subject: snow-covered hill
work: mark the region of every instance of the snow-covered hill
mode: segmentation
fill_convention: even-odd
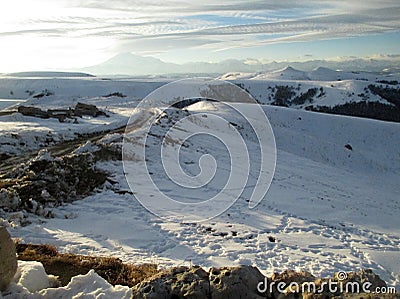
[[[18,77],[39,78],[44,78],[48,77],[55,78],[61,78],[65,77],[66,78],[72,78],[79,77],[77,78],[91,77],[95,77],[92,75],[87,73],[75,72],[64,72],[52,71],[54,72],[48,71],[30,71],[32,72],[27,72],[9,73],[4,75],[4,76],[9,77]]]
[[[350,115],[384,120],[399,121],[400,117],[400,81],[398,76],[390,75],[386,76],[374,73],[333,71],[329,69],[320,67],[309,72],[300,71],[288,66],[287,68],[273,72],[252,74],[246,73],[228,73],[220,78],[228,80],[240,86],[251,94],[260,104],[268,104],[337,114]]]
[[[400,92],[400,78],[396,75],[361,72],[351,72],[337,71],[320,67],[308,72],[297,70],[291,67],[267,73],[227,73],[219,78],[228,80],[240,86],[251,94],[260,104],[272,104],[316,111],[321,111],[361,116],[387,120],[400,121],[398,110],[400,106],[397,99]],[[90,98],[109,95],[118,92],[132,99],[140,100],[152,91],[165,84],[172,81],[172,79],[116,79],[91,77],[81,78],[35,78],[13,77],[0,77],[0,100],[15,99],[19,100],[36,97],[44,92],[51,95],[46,98],[52,101],[63,99],[74,100],[84,98]],[[388,101],[387,93],[391,94]],[[382,89],[379,93],[376,89]],[[356,111],[363,111],[361,114]],[[6,106],[3,102],[2,106]]]
[[[304,71],[296,69],[288,65],[287,67],[273,71],[250,73],[230,72],[221,76],[221,79],[230,80],[244,79],[265,80],[290,80],[303,81],[307,80],[312,81],[327,81],[350,80],[356,80],[373,81],[381,79],[389,79],[398,76],[396,75],[392,75],[389,71],[385,74],[379,73],[360,71],[354,72],[330,69],[326,67],[319,67],[315,68],[310,71]]]
[[[257,266],[266,273],[288,269],[309,271],[316,275],[327,276],[338,270],[353,271],[362,268],[371,268],[389,284],[400,288],[400,265],[399,261],[400,225],[399,185],[400,165],[400,123],[310,112],[300,109],[262,105],[274,132],[277,148],[277,162],[275,175],[269,192],[255,209],[249,209],[245,196],[234,203],[231,208],[216,218],[201,223],[165,222],[147,211],[133,196],[126,181],[121,161],[105,160],[96,163],[97,167],[109,172],[109,181],[95,193],[83,199],[53,209],[54,218],[47,219],[24,212],[2,213],[13,222],[10,228],[12,236],[27,242],[54,244],[63,252],[120,257],[124,261],[136,263],[155,262],[163,265],[199,264],[203,266],[249,264]],[[78,101],[96,105],[108,112],[108,116],[78,118],[79,125],[69,121],[62,123],[55,119],[39,119],[14,113],[0,117],[0,153],[22,154],[46,145],[46,138],[52,138],[50,145],[64,140],[76,138],[77,134],[98,132],[123,126],[132,113],[140,117],[147,111],[133,110],[139,99],[165,82],[149,82],[100,80],[95,78],[82,80],[53,80],[1,79],[0,84],[8,90],[12,85],[17,94],[27,89],[52,89],[53,95],[29,99],[27,104],[44,109],[73,107]],[[189,115],[212,113],[229,122],[230,126],[221,126],[204,116],[186,128],[188,134],[205,129],[228,135],[234,127],[248,141],[247,146],[253,165],[258,165],[260,157],[256,139],[248,124],[221,103],[213,102],[199,102],[182,109],[171,108],[156,125],[148,142],[157,142],[157,132],[165,130],[173,119]],[[345,101],[347,92],[360,92],[368,82],[356,80],[328,81],[294,81],[286,78],[285,81],[246,80],[235,82],[266,101],[274,85],[292,85],[296,94],[315,88],[323,87],[325,94],[316,100],[332,105]],[[193,138],[185,142],[180,159],[182,168],[187,174],[196,175],[199,171],[199,157],[209,153],[220,162],[219,178],[224,178],[229,172],[225,145],[210,138]],[[206,186],[201,192],[185,193],[163,179],[163,164],[155,159],[148,162],[150,171],[164,193],[179,195],[181,200],[198,201],[215,194],[219,181]],[[102,139],[85,144],[86,140],[81,141],[82,147],[73,153],[97,151],[97,144],[122,143],[121,132],[114,132]],[[144,177],[136,175],[135,184],[147,187]],[[251,111],[256,105],[235,103]],[[248,194],[253,187],[250,180],[244,194]],[[245,169],[244,161],[236,160],[240,169]],[[128,96],[107,95],[116,91]],[[133,171],[140,166],[133,161]],[[19,225],[27,221],[33,222],[26,226]],[[169,146],[176,146],[170,139]],[[138,175],[143,169],[136,169]]]

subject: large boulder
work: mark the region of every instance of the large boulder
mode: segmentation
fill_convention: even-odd
[[[209,272],[210,274],[210,280],[211,296],[213,299],[232,298],[249,298],[253,299],[260,298],[265,298],[269,292],[267,289],[264,293],[260,293],[258,290],[260,284],[264,284],[266,279],[256,267],[241,265],[242,266],[233,267],[211,268]]]
[[[284,299],[289,299],[300,298],[300,293],[301,288],[304,283],[314,282],[316,278],[310,273],[305,271],[297,272],[293,270],[286,270],[281,273],[275,273],[271,276],[271,280],[270,284],[273,298]],[[298,286],[298,290],[297,291],[296,286]]]
[[[148,299],[153,298],[167,298],[171,299],[184,298],[190,298],[194,299],[201,298],[225,299],[234,298],[247,298],[252,299],[265,298],[267,294],[262,294],[257,291],[257,287],[261,281],[263,283],[265,278],[256,267],[247,266],[212,268],[207,272],[202,268],[197,266],[188,268],[183,266],[168,269],[163,271],[133,287],[133,298],[144,298]]]
[[[158,298],[189,298],[193,299],[210,298],[210,290],[208,278],[208,273],[200,267],[192,267],[190,268],[181,266],[181,267],[170,268],[157,274],[151,278],[141,283],[133,288],[133,298],[137,299],[142,298],[150,299],[151,298],[157,299]]]
[[[17,259],[15,245],[10,236],[5,226],[0,226],[0,291],[4,291],[7,287],[13,278],[17,270]]]
[[[266,297],[266,293],[262,294],[258,292],[258,285],[266,279],[255,266],[243,266],[232,267],[210,268],[209,274],[211,294],[211,298],[215,299],[236,298],[246,298],[253,299]]]

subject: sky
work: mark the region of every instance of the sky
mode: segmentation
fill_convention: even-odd
[[[317,59],[339,59],[343,57],[379,57],[386,55],[400,54],[400,0],[373,1],[369,0],[304,1],[262,0],[204,0],[200,1],[166,0],[18,0],[2,0],[0,6],[0,72],[39,70],[75,70],[100,63],[120,53],[131,53],[142,56],[151,56],[167,62],[182,63],[196,61],[216,62],[227,59],[256,59],[260,61],[301,61]]]

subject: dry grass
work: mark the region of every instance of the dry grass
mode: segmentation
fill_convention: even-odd
[[[72,277],[81,274],[86,274],[89,270],[93,269],[102,277],[112,284],[125,285],[131,287],[139,283],[143,280],[152,276],[159,272],[156,264],[146,264],[140,265],[124,264],[120,259],[109,257],[99,257],[69,254],[64,254],[58,253],[56,247],[49,245],[43,245],[23,244],[17,243],[16,246],[19,260],[30,261],[37,261],[42,263],[47,273],[58,276],[60,281],[63,286],[67,285],[70,281]]]

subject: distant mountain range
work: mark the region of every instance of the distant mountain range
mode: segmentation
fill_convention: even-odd
[[[354,58],[341,61],[313,60],[302,62],[275,62],[264,63],[253,59],[249,62],[245,60],[230,59],[215,63],[203,62],[193,62],[180,64],[165,62],[157,58],[140,56],[129,53],[123,53],[115,56],[101,64],[82,69],[82,71],[91,73],[97,75],[132,75],[130,76],[149,75],[156,76],[170,74],[223,74],[229,72],[241,72],[245,73],[266,72],[281,69],[289,65],[297,69],[305,71],[309,71],[318,67],[323,67],[335,70],[339,69],[347,71],[363,71],[393,73],[400,73],[400,55],[383,56],[376,59],[370,59]]]

